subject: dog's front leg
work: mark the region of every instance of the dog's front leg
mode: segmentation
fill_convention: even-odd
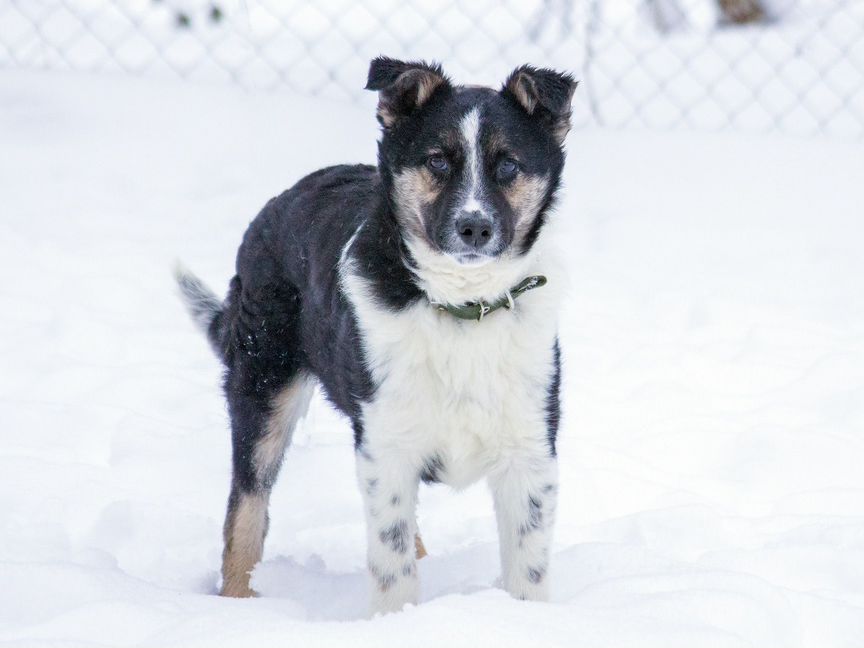
[[[515,598],[531,600],[548,600],[548,566],[558,489],[556,460],[551,456],[513,457],[490,475],[489,480],[493,495],[498,526],[503,584],[506,590]]]
[[[400,610],[407,603],[417,603],[419,588],[415,554],[416,510],[419,475],[413,464],[398,452],[377,450],[364,444],[356,452],[358,480],[363,498],[367,524],[367,550],[368,568],[371,580],[371,610],[373,614]]]

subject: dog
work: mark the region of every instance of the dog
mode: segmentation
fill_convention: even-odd
[[[296,424],[305,414],[316,384],[352,424],[357,474],[365,508],[372,612],[391,612],[418,601],[419,586],[414,545],[419,482],[439,482],[461,489],[485,476],[492,491],[499,532],[503,587],[516,599],[547,599],[549,554],[557,497],[556,438],[559,426],[561,365],[557,323],[562,277],[554,260],[549,223],[561,178],[575,82],[570,74],[524,65],[512,71],[501,89],[453,84],[439,65],[379,57],[370,63],[366,88],[378,92],[377,118],[381,126],[377,165],[334,166],[316,171],[267,204],[246,230],[225,301],[220,300],[195,276],[180,268],[176,277],[187,307],[225,367],[224,387],[232,430],[233,473],[225,523],[221,595],[237,597],[253,596],[249,573],[260,560],[268,522],[268,499]]]

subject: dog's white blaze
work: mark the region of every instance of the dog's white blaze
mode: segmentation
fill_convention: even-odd
[[[466,169],[468,174],[468,185],[465,192],[465,199],[460,208],[454,216],[458,218],[462,211],[472,212],[479,211],[485,214],[487,211],[482,202],[483,189],[482,182],[482,153],[479,140],[480,130],[480,108],[474,108],[463,117],[460,126],[460,130],[465,148]]]

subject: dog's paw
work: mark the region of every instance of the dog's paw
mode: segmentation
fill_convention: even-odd
[[[522,577],[516,578],[509,578],[503,584],[503,588],[514,598],[519,600],[538,601],[544,602],[549,600],[549,589],[547,584],[545,571],[535,570],[527,570],[526,574]]]
[[[370,616],[401,611],[407,605],[416,605],[419,599],[419,583],[416,577],[416,567],[412,566],[411,572],[397,577],[391,576],[378,576],[373,578],[374,582],[370,602]]]

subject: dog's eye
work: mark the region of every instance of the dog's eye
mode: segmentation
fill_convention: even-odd
[[[496,170],[496,175],[499,182],[505,183],[511,181],[516,175],[518,171],[518,164],[513,160],[509,158],[503,158],[498,164]]]
[[[437,173],[446,173],[449,169],[449,163],[443,156],[439,155],[431,155],[427,160],[427,166],[432,170]]]

